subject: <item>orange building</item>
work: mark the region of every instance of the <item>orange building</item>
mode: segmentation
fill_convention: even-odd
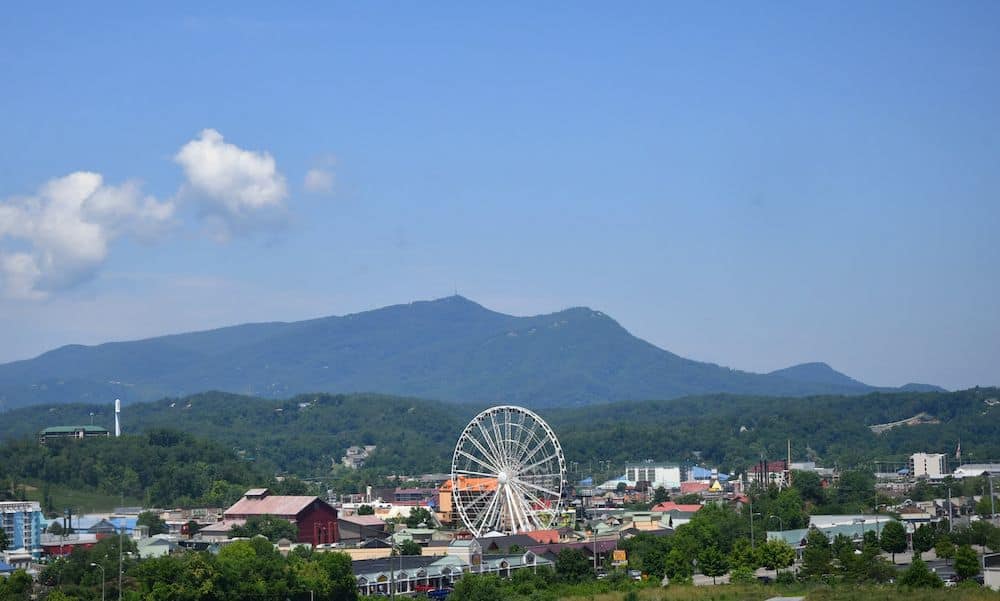
[[[438,491],[438,519],[443,523],[454,523],[460,518],[455,510],[454,499],[453,481],[449,479],[442,484]],[[475,478],[461,476],[457,477],[457,488],[462,493],[478,493],[496,490],[497,482],[496,478]]]

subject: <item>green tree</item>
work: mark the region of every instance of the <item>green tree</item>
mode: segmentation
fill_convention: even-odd
[[[422,507],[416,507],[411,510],[409,515],[405,521],[407,527],[412,528],[418,527],[423,523],[425,528],[434,525],[433,517],[427,509]]]
[[[900,575],[898,581],[899,585],[914,588],[939,588],[943,586],[943,582],[919,557],[914,559],[910,566]]]
[[[892,562],[895,563],[895,554],[905,551],[907,547],[907,540],[905,528],[899,521],[890,521],[884,527],[881,534],[880,545],[883,550],[892,554]]]
[[[453,591],[448,595],[449,601],[494,601],[504,598],[502,583],[496,575],[489,574],[485,575],[475,574],[470,574],[462,577],[459,581],[455,583]]]
[[[817,473],[810,471],[793,471],[792,475],[793,486],[799,493],[804,502],[814,505],[821,505],[825,503],[826,497],[825,491],[822,486],[822,480]]]
[[[807,577],[816,578],[832,572],[831,560],[832,556],[829,539],[820,529],[810,528],[806,538],[806,546],[803,552],[803,562],[802,573]]]
[[[788,566],[792,565],[795,559],[795,551],[786,541],[782,540],[773,539],[767,541],[758,548],[758,552],[762,565],[769,569],[775,570],[777,577],[777,571]]]
[[[732,549],[729,556],[729,563],[733,568],[740,567],[747,567],[754,570],[761,565],[759,555],[747,539],[741,538],[734,541]]]
[[[670,537],[654,536],[645,532],[641,532],[635,536],[627,539],[622,539],[619,543],[619,548],[624,549],[627,553],[629,568],[642,571],[654,577],[658,580],[662,580],[664,573],[664,563],[671,546]]]
[[[422,548],[419,544],[412,540],[405,540],[400,546],[400,554],[406,556],[412,556],[421,555],[422,551]]]
[[[167,523],[161,518],[159,514],[149,511],[139,513],[137,520],[137,526],[148,526],[150,536],[167,533],[169,530]]]
[[[978,515],[985,518],[991,516],[993,510],[996,505],[995,500],[991,499],[992,498],[984,494],[976,504],[975,510]]]
[[[730,575],[730,582],[733,584],[752,584],[755,580],[754,571],[747,566],[742,565],[733,569]]]
[[[234,525],[230,531],[231,536],[235,537],[250,538],[260,535],[273,543],[283,538],[293,541],[298,540],[298,528],[292,523],[287,520],[268,515],[252,516],[242,525]]]
[[[917,554],[917,557],[922,559],[922,554],[934,548],[936,534],[933,527],[928,524],[923,524],[916,529],[912,536],[912,543],[914,550]]]
[[[949,560],[955,558],[955,546],[947,535],[943,535],[938,538],[934,547],[936,556],[940,559]]]
[[[875,482],[874,475],[867,471],[858,470],[843,472],[835,491],[834,500],[840,507],[843,512],[859,512],[871,508],[875,495]]]
[[[563,581],[571,583],[580,582],[587,579],[593,575],[593,569],[584,552],[579,549],[571,548],[563,548],[556,557],[555,567],[555,571]]]
[[[354,601],[358,598],[356,580],[352,570],[352,562],[350,556],[344,553],[336,552],[316,553],[315,561],[322,567],[328,576],[331,586],[329,601]]]
[[[357,508],[357,515],[361,516],[362,515],[374,515],[375,513],[374,508],[370,505],[362,505]]]
[[[980,573],[980,568],[979,559],[975,551],[968,545],[963,545],[956,550],[955,555],[954,567],[959,578],[963,580],[973,577]]]
[[[669,497],[668,492],[663,486],[659,486],[654,490],[654,494],[651,502],[655,505],[667,501]]]
[[[724,575],[728,569],[727,559],[717,547],[711,546],[702,549],[698,556],[698,565],[699,569],[703,575],[712,577],[714,585],[716,582],[716,577]]]
[[[189,537],[191,537],[201,530],[202,526],[195,520],[190,520],[186,523],[187,533]]]
[[[675,547],[667,554],[664,571],[671,584],[679,584],[692,582],[693,569],[691,556],[680,549]]]

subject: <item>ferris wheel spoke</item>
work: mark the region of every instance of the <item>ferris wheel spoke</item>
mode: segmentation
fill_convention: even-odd
[[[482,528],[495,529],[494,526],[498,517],[502,511],[500,496],[500,489],[495,490],[490,502],[486,509],[483,513],[481,523],[477,522]],[[481,531],[480,534],[484,534],[486,533]]]
[[[467,437],[467,440],[475,446],[483,455],[486,459],[493,462],[493,466],[492,467],[495,471],[499,471],[498,466],[498,462],[494,455],[485,449],[479,441],[471,437]]]
[[[506,443],[501,431],[496,422],[496,413],[490,413],[490,422],[492,426],[492,431],[495,437],[496,443],[500,453],[499,457],[505,464],[509,461],[510,455],[509,449],[506,447]]]
[[[540,509],[534,509],[529,513],[529,517],[533,522],[536,528],[542,529],[542,525],[537,516],[538,511],[546,510],[545,503],[540,499],[534,495],[524,487],[519,484],[515,483],[515,487],[523,497],[527,497],[538,505]]]
[[[530,442],[535,438],[534,433],[532,430],[524,426],[522,421],[515,444],[515,449],[514,453],[515,461],[520,464],[527,449]]]
[[[504,489],[508,502],[508,506],[511,514],[512,522],[515,532],[526,530],[524,529],[520,513],[520,508],[512,493],[512,487],[508,486],[504,487]]]
[[[514,455],[517,457],[517,461],[521,460],[519,455],[523,452],[524,446],[523,438],[527,430],[525,427],[526,414],[520,413],[520,420],[517,425],[516,432],[513,442]]]
[[[479,534],[478,530],[485,521],[486,517],[496,500],[496,490],[492,491],[489,491],[490,496],[488,501],[481,511],[473,516],[471,530],[477,530],[476,534]]]
[[[514,481],[521,485],[526,486],[551,496],[556,499],[560,499],[560,493],[552,490],[518,478]]]
[[[501,461],[503,456],[496,443],[487,431],[482,422],[482,420],[477,420],[477,426],[482,434],[487,446],[491,451],[491,457],[499,471],[501,465]]]
[[[495,466],[489,465],[479,458],[463,450],[458,450],[456,453],[463,456],[470,460],[475,462],[482,466],[486,469],[490,471],[494,471]],[[495,473],[489,477],[496,477]]]
[[[550,454],[542,459],[535,462],[528,466],[522,467],[520,471],[527,471],[544,464],[554,459],[558,459],[558,455],[555,453]]]
[[[525,436],[520,440],[513,458],[513,462],[517,467],[524,465],[526,459],[532,446],[538,441],[535,431],[527,431]]]
[[[542,439],[536,447],[528,454],[524,456],[520,463],[522,465],[527,462],[532,460],[534,456],[544,449],[544,448],[550,441],[546,439]]]

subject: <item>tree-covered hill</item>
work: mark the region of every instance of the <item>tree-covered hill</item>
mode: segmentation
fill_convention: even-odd
[[[1000,389],[990,388],[947,393],[931,392],[876,393],[860,396],[820,396],[800,398],[715,395],[656,401],[610,403],[587,407],[539,410],[559,436],[568,461],[578,463],[581,471],[596,469],[600,461],[610,461],[614,467],[633,460],[689,461],[699,456],[728,470],[741,470],[762,457],[783,458],[789,440],[796,460],[815,458],[829,465],[853,466],[877,460],[902,460],[917,451],[952,453],[961,438],[964,460],[1000,459],[1000,405],[989,405],[986,400],[1000,398]],[[267,470],[281,470],[305,477],[328,474],[330,467],[350,445],[373,444],[379,446],[368,465],[386,473],[415,473],[448,470],[454,443],[462,429],[481,407],[379,395],[301,395],[284,401],[215,393],[203,394],[128,406],[123,416],[125,432],[135,433],[170,427],[212,441],[236,456],[252,459]],[[16,410],[5,414],[0,427],[0,440],[32,437],[45,426],[85,423],[95,411],[95,423],[110,427],[114,418],[108,406],[74,404]],[[895,429],[874,435],[867,426],[909,418],[924,411],[941,422]]]
[[[70,439],[52,440],[43,445],[33,438],[6,441],[0,445],[0,480],[6,493],[17,494],[20,487],[31,484],[42,491],[41,500],[46,510],[61,509],[53,506],[47,490],[52,486],[100,493],[108,496],[142,500],[145,504],[165,507],[198,505],[221,506],[231,503],[250,486],[259,486],[270,481],[273,475],[255,463],[239,457],[224,446],[180,432],[154,428],[142,433],[113,438]]]
[[[32,359],[0,365],[0,410],[35,404],[110,401],[117,397],[128,403],[214,390],[276,398],[315,391],[380,393],[474,403],[512,402],[532,407],[573,406],[632,399],[665,399],[711,393],[795,396],[814,394],[858,394],[876,390],[818,363],[765,374],[750,373],[683,358],[635,337],[604,312],[576,307],[548,315],[517,317],[494,312],[458,295],[433,301],[393,306],[351,315],[319,318],[300,322],[248,324],[208,331],[92,346],[68,345]]]

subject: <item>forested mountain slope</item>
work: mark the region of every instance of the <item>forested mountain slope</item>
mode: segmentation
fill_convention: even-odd
[[[604,313],[586,308],[574,308],[547,315],[517,317],[494,312],[462,297],[454,296],[437,300],[400,305],[340,317],[334,316],[298,322],[249,324],[208,331],[92,346],[68,345],[32,359],[0,365],[0,410],[42,403],[145,401],[215,390],[274,398],[309,392],[369,392],[473,403],[511,402],[533,407],[572,406],[624,400],[667,399],[690,395],[716,393],[793,396],[824,394],[859,394],[876,390],[820,364],[808,364],[761,375],[686,359],[637,338]]]

